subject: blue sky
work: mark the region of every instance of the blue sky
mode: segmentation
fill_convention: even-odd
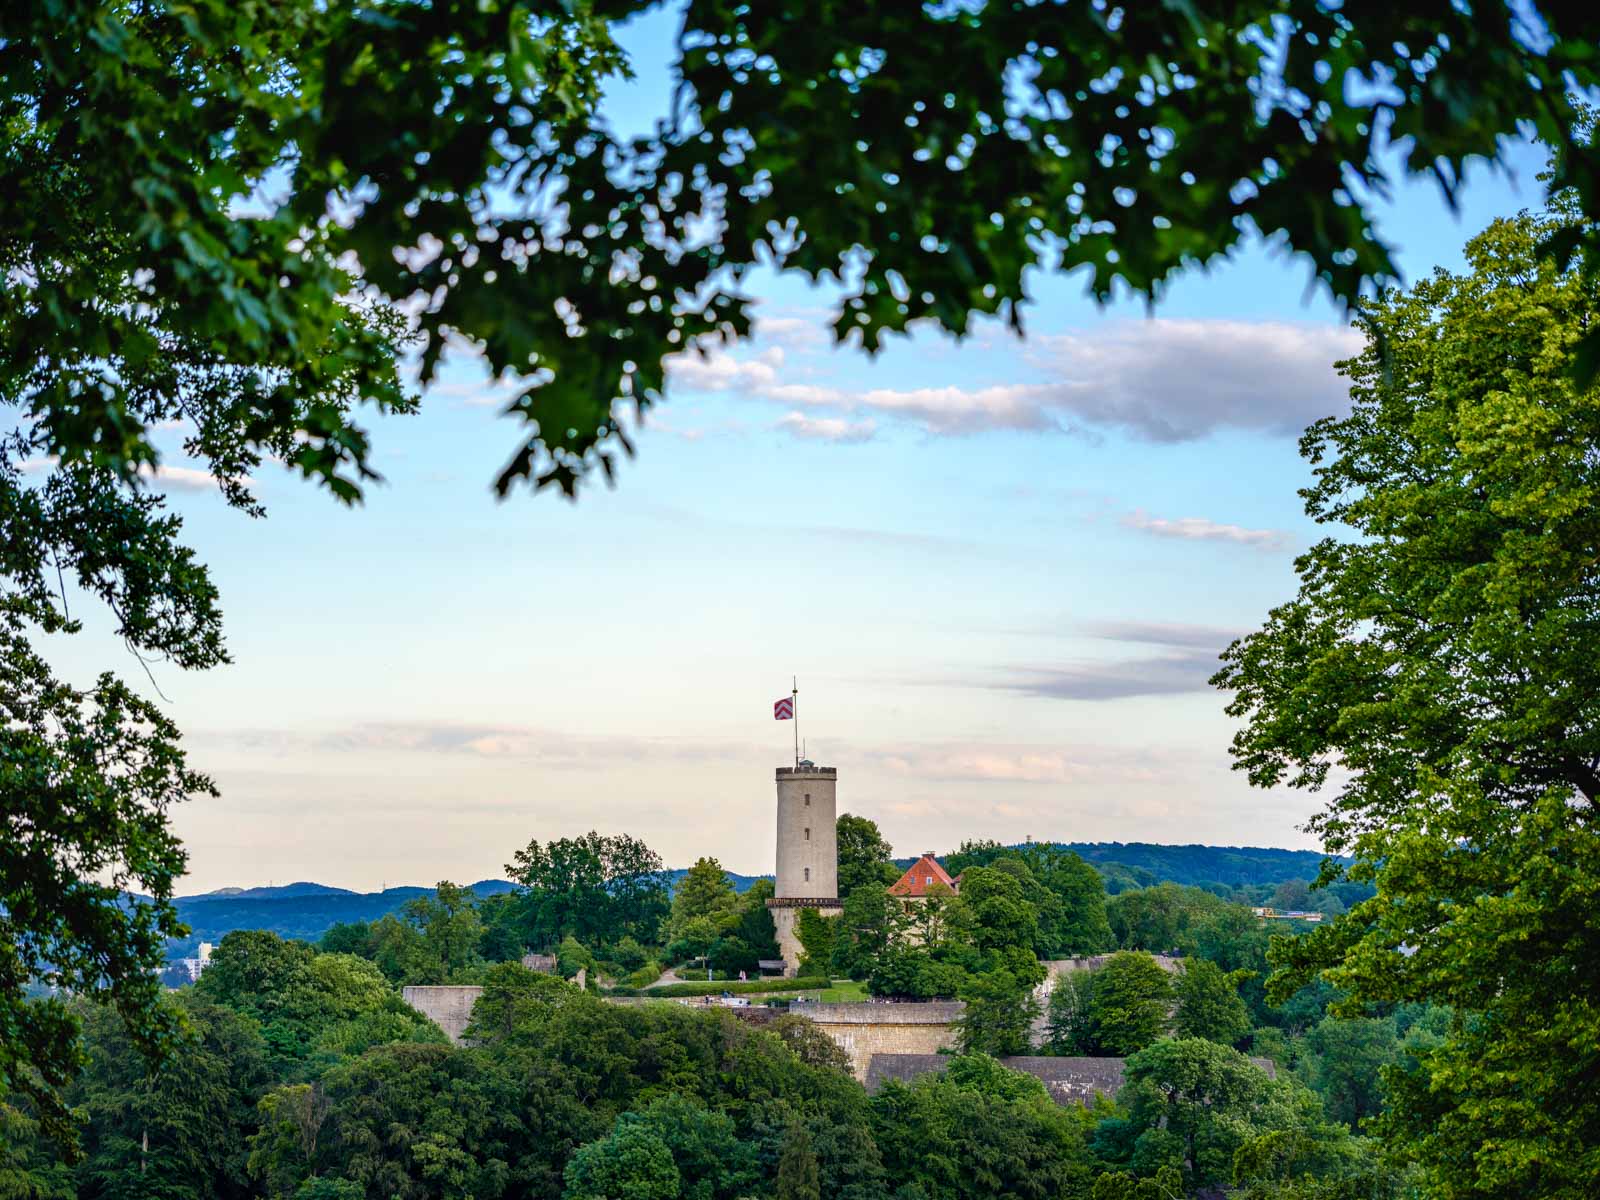
[[[758,280],[762,323],[748,347],[681,365],[614,489],[594,488],[574,506],[549,495],[494,500],[489,485],[518,436],[470,358],[458,355],[416,416],[373,428],[384,485],[351,511],[274,469],[254,482],[271,515],[257,522],[225,509],[212,489],[174,479],[168,491],[222,590],[234,665],[202,675],[155,669],[197,765],[215,775],[224,793],[173,813],[192,856],[184,890],[308,879],[354,887],[495,877],[518,845],[595,828],[640,835],[675,866],[712,853],[733,870],[772,869],[772,768],[789,759],[790,726],[772,721],[771,705],[799,675],[801,726],[813,758],[840,768],[840,808],[875,818],[900,854],[949,849],[966,836],[1313,846],[1299,830],[1316,798],[1255,791],[1228,769],[1223,698],[1204,686],[1218,650],[1293,592],[1292,555],[1314,535],[1295,493],[1308,477],[1295,449],[1298,428],[1343,403],[1330,362],[1356,345],[1334,305],[1308,285],[1305,265],[1258,246],[1176,284],[1153,317],[1133,301],[1097,310],[1076,278],[1034,278],[1025,343],[991,324],[962,344],[925,332],[872,359],[827,341],[832,294],[788,277]],[[1538,204],[1538,152],[1517,147],[1511,174],[1475,169],[1456,216],[1427,182],[1401,188],[1383,216],[1408,278],[1461,263],[1460,245],[1493,217]],[[628,31],[641,76],[608,100],[618,125],[638,129],[666,94],[671,15],[657,12]],[[56,659],[79,682],[109,661],[134,683],[144,675],[97,621]]]

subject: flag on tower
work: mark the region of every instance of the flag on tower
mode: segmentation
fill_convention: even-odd
[[[794,719],[794,701],[792,697],[784,697],[774,703],[774,719],[779,721]]]

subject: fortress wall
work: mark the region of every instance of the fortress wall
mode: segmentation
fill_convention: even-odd
[[[789,1011],[812,1020],[848,1055],[854,1076],[864,1083],[874,1054],[935,1054],[956,1045],[956,1023],[966,1007],[958,1001],[876,1003],[792,1004]]]
[[[484,989],[480,986],[412,985],[402,988],[402,998],[406,1003],[438,1025],[456,1045],[461,1043],[462,1035],[470,1020],[473,1008]]]

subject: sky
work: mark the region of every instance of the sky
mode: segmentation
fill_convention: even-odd
[[[951,850],[965,838],[1146,841],[1316,848],[1302,828],[1318,797],[1254,789],[1229,767],[1226,697],[1206,685],[1220,650],[1294,593],[1293,556],[1318,535],[1295,493],[1310,477],[1296,449],[1302,427],[1346,404],[1334,363],[1360,342],[1301,262],[1259,244],[1175,284],[1153,315],[1134,300],[1097,309],[1078,277],[1033,277],[1025,340],[989,323],[961,343],[925,330],[872,358],[828,339],[835,294],[790,277],[761,277],[757,335],[738,350],[678,362],[614,488],[592,487],[577,503],[520,492],[497,502],[489,485],[516,445],[517,427],[496,412],[506,397],[466,355],[455,355],[415,416],[374,422],[375,463],[387,481],[351,510],[274,467],[251,483],[270,515],[258,521],[226,508],[210,482],[175,456],[163,485],[221,590],[232,664],[203,674],[153,666],[159,698],[99,614],[79,638],[51,644],[53,661],[80,685],[108,666],[164,704],[183,730],[193,764],[216,778],[222,797],[183,804],[171,816],[190,853],[182,892],[308,880],[358,889],[499,877],[517,847],[593,829],[640,836],[673,867],[712,854],[732,871],[770,872],[774,859],[773,768],[792,762],[792,725],[773,721],[772,706],[799,679],[799,730],[812,760],[839,768],[839,809],[874,818],[899,855]],[[1407,279],[1462,265],[1461,244],[1495,217],[1538,205],[1540,153],[1519,145],[1507,170],[1473,169],[1456,213],[1427,181],[1402,186],[1381,214]],[[668,96],[672,15],[658,10],[626,31],[639,78],[608,93],[607,112],[621,130],[643,129]]]

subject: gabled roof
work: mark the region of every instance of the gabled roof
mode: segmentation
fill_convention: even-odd
[[[955,883],[931,852],[925,852],[889,889],[890,894],[901,897],[925,897],[935,884],[953,892],[957,889]]]

